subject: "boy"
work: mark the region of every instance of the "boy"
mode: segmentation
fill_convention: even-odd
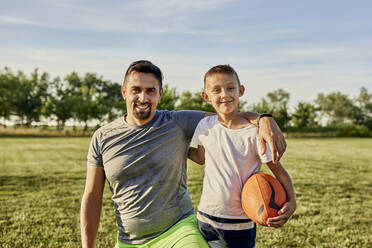
[[[205,173],[203,183],[203,189],[197,215],[199,228],[204,237],[212,247],[255,247],[256,226],[245,214],[241,205],[241,190],[246,180],[252,175],[260,170],[261,162],[266,163],[276,177],[280,181],[287,193],[288,201],[279,212],[279,216],[267,219],[268,226],[281,227],[295,211],[296,203],[293,186],[289,175],[280,163],[274,165],[268,146],[265,154],[261,154],[258,137],[258,129],[238,114],[238,98],[244,94],[244,86],[240,84],[238,76],[234,69],[228,65],[219,65],[212,68],[204,75],[204,90],[202,94],[204,100],[211,103],[218,115],[206,117],[200,121],[195,131],[192,141],[199,147],[189,149],[189,158],[199,164],[205,164]]]

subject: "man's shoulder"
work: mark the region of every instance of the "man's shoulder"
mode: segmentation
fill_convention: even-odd
[[[105,136],[113,132],[118,129],[123,127],[124,125],[123,117],[122,117],[115,119],[115,120],[108,123],[102,126],[96,130],[95,134],[101,136]]]
[[[197,120],[198,121],[204,117],[205,113],[206,112],[194,110],[157,110],[157,113],[158,119],[163,119],[177,121],[185,122]]]
[[[155,117],[156,119],[156,117],[159,118],[159,117],[161,118],[166,117],[170,118],[176,111],[164,110],[156,110]]]
[[[205,112],[204,111],[194,110],[156,110],[157,113],[161,115],[184,115],[201,114],[205,114]]]

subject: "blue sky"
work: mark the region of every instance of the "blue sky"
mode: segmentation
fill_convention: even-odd
[[[235,68],[247,90],[243,97],[249,104],[257,102],[270,91],[282,88],[291,94],[290,106],[295,106],[298,101],[313,101],[319,93],[327,93],[340,91],[353,97],[357,96],[362,85],[372,92],[372,1],[318,1],[258,1],[253,0],[241,1],[214,0],[184,1],[165,0],[153,1],[117,1],[48,0],[10,1],[0,0],[1,7],[0,12],[0,67],[8,66],[14,71],[21,70],[29,74],[36,68],[50,73],[52,77],[59,76],[63,77],[75,70],[81,75],[87,72],[94,72],[106,79],[116,82],[121,82],[126,69],[133,60],[148,59],[158,65],[163,71],[166,83],[180,92],[187,90],[195,92],[201,90],[203,74],[211,67],[218,64],[230,64]]]

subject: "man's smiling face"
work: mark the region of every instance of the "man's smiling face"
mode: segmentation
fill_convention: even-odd
[[[163,92],[160,88],[158,80],[153,74],[149,73],[144,73],[133,71],[129,75],[126,81],[122,87],[122,94],[127,106],[127,123],[134,125],[144,125],[153,119],[155,112],[157,106],[161,98]]]

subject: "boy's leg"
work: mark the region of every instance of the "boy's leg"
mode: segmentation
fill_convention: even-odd
[[[212,248],[226,248],[226,245],[220,240],[216,240],[214,241],[208,241],[208,245]]]
[[[255,247],[256,230],[256,226],[255,224],[254,228],[243,230],[235,231],[225,230],[221,230],[224,234],[224,238],[229,248],[250,247]]]
[[[216,228],[206,223],[198,221],[200,231],[208,243],[212,247],[227,247],[231,248],[250,247],[255,247],[256,229],[256,225],[254,224],[253,228],[241,230],[224,230]]]
[[[219,229],[217,229],[209,224],[203,222],[198,220],[198,226],[201,233],[205,239],[208,243],[211,248],[223,248],[227,247],[224,241],[223,242],[224,238],[218,230]]]

